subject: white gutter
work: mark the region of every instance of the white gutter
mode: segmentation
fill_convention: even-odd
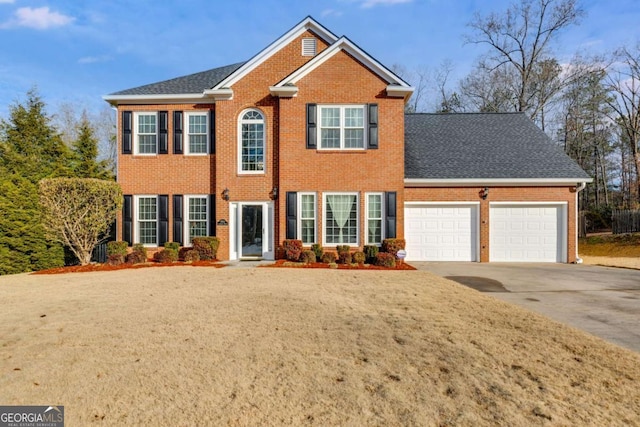
[[[120,103],[131,104],[148,104],[177,103],[184,102],[207,103],[211,103],[210,99],[205,98],[204,94],[200,93],[201,94],[172,94],[150,95],[105,95],[101,97],[112,105],[116,106]]]
[[[579,257],[578,250],[579,220],[578,200],[578,196],[579,192],[583,190],[586,186],[586,182],[579,182],[576,186],[575,214],[576,240],[575,244],[576,250],[576,264],[582,264],[583,260]]]
[[[575,186],[576,182],[584,184],[588,182],[592,182],[591,178],[583,179],[585,178],[489,178],[485,179],[481,178],[457,179],[432,179],[404,178],[405,187],[450,187],[452,186],[465,187],[497,185],[502,186]]]

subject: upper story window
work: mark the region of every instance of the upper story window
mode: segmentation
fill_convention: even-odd
[[[139,112],[135,114],[135,136],[134,153],[142,155],[153,155],[157,153],[157,113],[147,113]]]
[[[259,110],[252,109],[246,111],[241,114],[239,122],[240,127],[239,134],[239,166],[238,164],[239,173],[246,174],[263,174],[265,170],[265,122],[263,114]]]
[[[356,150],[365,148],[365,105],[325,105],[318,107],[319,111],[319,119],[318,138],[320,142],[319,149],[326,149],[337,150],[341,149],[348,150]]]
[[[185,113],[187,120],[187,137],[185,154],[208,154],[208,114],[200,112],[190,112]]]

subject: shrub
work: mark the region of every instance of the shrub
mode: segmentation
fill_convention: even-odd
[[[311,250],[315,253],[316,260],[321,260],[323,253],[323,249],[321,245],[316,243],[311,246]]]
[[[302,252],[303,245],[301,240],[288,239],[283,241],[283,247],[285,251],[285,258],[290,261],[294,261],[295,262],[299,260]]]
[[[391,253],[395,258],[398,251],[405,248],[406,243],[404,239],[384,239],[382,245],[382,252]]]
[[[180,249],[180,244],[177,242],[165,242],[164,246],[165,248],[174,249],[176,252],[177,254]]]
[[[165,247],[164,249],[154,254],[154,260],[160,263],[172,263],[178,260],[178,253],[177,249]]]
[[[376,257],[379,251],[379,248],[375,245],[365,245],[364,248],[364,253],[366,258],[366,262],[370,264],[375,264],[376,260]]]
[[[198,252],[201,260],[212,260],[216,259],[217,252],[220,242],[220,238],[213,236],[207,237],[197,237],[192,239],[193,249]]]
[[[324,263],[331,264],[336,262],[337,257],[335,253],[331,252],[324,252],[322,256],[321,261]]]
[[[107,244],[107,256],[114,255],[122,255],[123,258],[127,255],[128,243],[124,241],[109,241]]]
[[[125,260],[127,264],[136,264],[143,263],[147,262],[147,251],[145,247],[141,244],[133,244],[133,251],[126,256]]]
[[[335,247],[338,254],[351,252],[350,251],[350,246],[348,245],[339,245]]]
[[[337,262],[340,264],[351,264],[352,260],[352,256],[350,252],[344,252],[344,251],[338,253],[338,258]]]
[[[364,264],[366,260],[366,256],[365,256],[364,252],[357,251],[352,256],[353,263],[354,262],[358,264]]]
[[[183,257],[184,262],[195,262],[200,261],[200,256],[199,252],[196,251],[191,248],[187,248],[188,250],[184,252]]]
[[[106,264],[115,266],[123,264],[125,261],[125,255],[119,254],[109,254],[111,255],[107,255],[107,259]]]
[[[178,258],[181,260],[185,260],[186,253],[193,250],[193,247],[183,247],[179,249],[178,254]]]
[[[396,259],[395,255],[390,253],[385,252],[381,252],[377,254],[376,259],[376,265],[386,267],[392,268],[396,266]]]
[[[314,251],[310,250],[305,250],[301,253],[300,257],[300,261],[306,264],[313,263],[317,262],[316,261],[316,255]]]

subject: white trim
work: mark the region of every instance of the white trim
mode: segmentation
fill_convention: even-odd
[[[303,245],[309,246],[318,242],[318,197],[316,192],[297,192],[297,199],[296,234],[302,242],[302,220],[307,218],[302,218],[302,197],[310,195],[314,197],[314,214],[313,218],[314,224],[314,242],[308,243],[303,241]]]
[[[237,121],[237,171],[238,175],[265,175],[267,168],[267,131],[266,114],[261,110],[253,107],[242,110],[238,116]],[[242,170],[242,134],[243,116],[250,111],[256,111],[262,116],[263,134],[263,168],[262,170],[246,171]],[[257,120],[255,123],[259,123]]]
[[[367,149],[368,144],[367,119],[368,121],[366,104],[317,104],[317,122],[316,126],[317,148],[318,151],[363,151]],[[338,108],[340,111],[340,122],[339,126],[340,134],[340,147],[322,147],[322,110],[325,108]],[[363,143],[362,147],[345,147],[345,131],[347,128],[345,125],[346,116],[345,111],[347,108],[362,109],[362,123]],[[351,127],[347,129],[359,129],[361,128]]]
[[[592,182],[592,178],[497,178],[492,178],[446,179],[432,179],[410,178],[404,178],[405,187],[453,187],[458,186],[462,187],[491,185],[510,186],[575,186],[585,182]]]
[[[271,95],[278,97],[287,98],[291,98],[297,96],[298,91],[298,87],[293,85],[288,85],[280,87],[276,86],[270,86],[269,88]]]
[[[365,214],[364,223],[365,245],[372,245],[381,246],[382,242],[385,238],[385,196],[384,192],[365,192]],[[381,218],[380,216],[381,238],[381,242],[369,242],[368,223],[371,218],[369,216],[369,196],[379,196],[380,198],[381,209],[380,210]],[[376,220],[379,218],[372,218]]]
[[[352,42],[347,38],[343,36],[333,44],[281,81],[274,86],[281,87],[290,84],[296,83],[339,52],[344,50],[370,70],[380,77],[388,84],[394,84],[403,88],[409,94],[413,92],[413,88]]]
[[[492,262],[492,247],[491,243],[492,239],[492,234],[491,230],[492,222],[492,207],[494,206],[498,207],[511,206],[519,207],[520,206],[546,206],[559,207],[561,218],[558,225],[557,233],[559,240],[557,243],[557,248],[558,252],[556,262],[561,263],[566,263],[568,258],[568,202],[564,201],[530,201],[502,201],[498,202],[489,202],[489,262]]]
[[[211,127],[209,122],[210,118],[210,114],[208,112],[200,111],[184,111],[184,123],[183,125],[185,129],[183,129],[184,141],[183,140],[184,148],[184,155],[189,156],[205,156],[209,154],[210,138],[210,131]],[[189,116],[205,116],[206,121],[205,153],[190,153],[189,124]]]
[[[215,101],[232,100],[234,94],[232,88],[226,88],[214,89],[204,89],[203,96],[211,98]]]
[[[211,103],[211,100],[206,98],[204,94],[200,93],[198,94],[169,94],[147,95],[105,95],[101,97],[113,106],[118,106],[119,103],[135,105],[140,105],[153,103],[158,104],[176,104],[185,103],[206,104]]]
[[[286,46],[292,41],[307,31],[311,31],[328,44],[334,43],[338,38],[311,17],[307,17],[278,39],[264,49],[234,72],[211,89],[214,90],[231,87],[261,64]]]
[[[184,220],[183,229],[183,238],[184,242],[183,246],[189,246],[192,244],[190,239],[189,226],[190,219],[189,218],[189,199],[194,198],[205,199],[206,207],[206,229],[207,231],[206,236],[210,235],[211,231],[209,228],[211,211],[210,200],[209,195],[205,194],[192,194],[190,195],[184,195],[183,197],[184,201],[183,206],[183,216]]]
[[[334,248],[339,245],[360,246],[360,229],[361,225],[360,212],[360,192],[324,192],[322,195],[323,212],[322,225],[322,246],[327,247]],[[328,203],[326,197],[333,195],[356,195],[356,242],[349,243],[345,242],[341,243],[333,243],[329,244],[326,240],[327,236],[326,227]]]
[[[139,205],[139,199],[144,198],[152,198],[156,200],[156,239],[155,243],[147,243],[142,245],[145,247],[158,247],[159,221],[159,204],[158,195],[148,194],[140,194],[138,195],[134,195],[133,198],[134,199],[132,217],[134,218],[133,225],[133,244],[140,244],[140,230],[139,223],[140,221],[139,216],[140,212]]]
[[[133,155],[140,156],[158,156],[158,148],[159,120],[157,111],[135,111],[133,115],[133,127],[132,131],[133,137]],[[155,116],[155,130],[156,128],[155,137],[155,152],[151,153],[140,153],[139,146],[139,116]],[[152,135],[150,134],[144,134],[147,135]]]
[[[395,97],[402,98],[410,96],[414,92],[414,88],[401,86],[395,84],[391,84],[386,87],[387,96],[391,97]]]
[[[579,256],[578,250],[579,250],[578,244],[579,228],[579,206],[578,194],[586,187],[586,183],[583,183],[576,188],[575,201],[575,221],[574,219],[575,225],[575,235],[574,240],[576,261],[574,262],[577,264],[583,263],[583,260]]]
[[[444,204],[451,205],[480,205],[480,202],[476,201],[404,201],[404,205],[414,206],[421,205],[440,205]]]
[[[246,201],[242,202],[231,202],[229,205],[229,236],[230,240],[229,249],[229,260],[250,259],[263,259],[270,260],[274,259],[274,224],[273,211],[274,203],[262,201]],[[255,206],[258,205],[262,207],[262,224],[263,228],[262,239],[262,256],[258,257],[242,257],[242,235],[241,231],[242,211],[242,206]]]

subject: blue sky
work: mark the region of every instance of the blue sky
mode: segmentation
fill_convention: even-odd
[[[152,0],[0,0],[0,117],[7,118],[9,105],[23,99],[29,89],[35,85],[52,111],[62,101],[95,111],[107,104],[100,97],[113,92],[249,59],[309,14],[338,36],[345,35],[385,65],[401,64],[410,69],[423,66],[435,68],[444,60],[450,60],[455,68],[452,78],[456,80],[469,72],[471,64],[482,52],[482,46],[464,44],[463,34],[468,33],[467,25],[476,10],[482,14],[506,9],[511,0],[243,0]],[[581,24],[562,34],[556,53],[562,62],[568,60],[576,51],[586,49],[592,53],[606,53],[623,44],[630,45],[639,40],[640,7],[636,0],[583,0],[581,4],[587,13]]]

